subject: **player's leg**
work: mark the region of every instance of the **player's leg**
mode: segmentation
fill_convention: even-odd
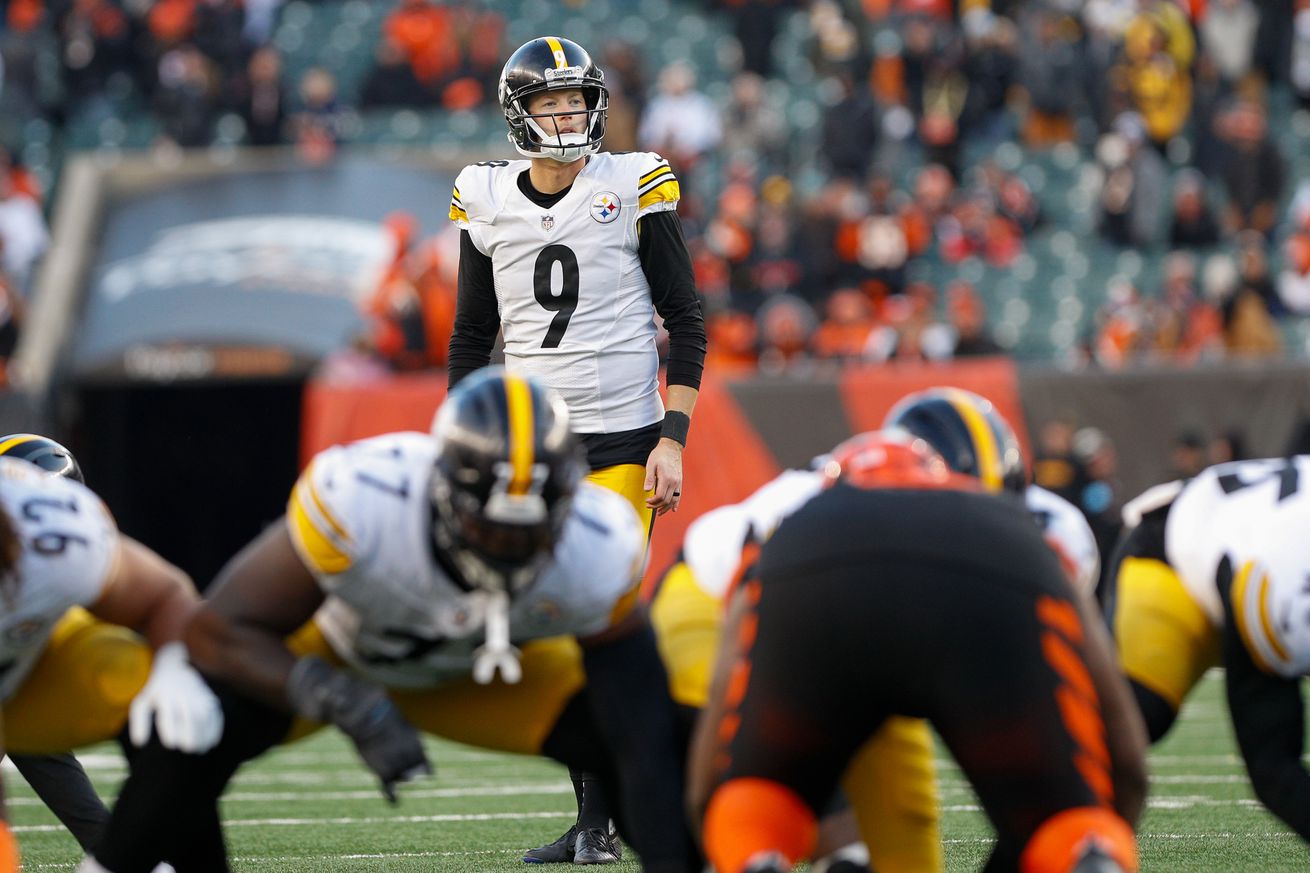
[[[1084,654],[1085,636],[1078,610],[1069,599],[1051,594],[1035,596],[1010,586],[985,584],[963,575],[948,581],[949,592],[925,584],[925,595],[950,631],[956,656],[929,700],[923,701],[936,728],[972,783],[997,832],[997,845],[985,869],[986,873],[1073,873],[1085,854],[1100,852],[1122,871],[1136,870],[1136,850],[1130,825],[1115,812],[1113,766],[1099,696]]]
[[[149,675],[151,654],[143,640],[131,631],[98,621],[82,608],[71,609],[57,624],[41,656],[18,691],[5,704],[6,742],[14,764],[39,796],[86,850],[101,837],[110,815],[78,761],[68,752],[73,748],[114,738],[125,722],[130,702]]]
[[[578,808],[578,818],[568,831],[552,842],[525,852],[523,860],[529,863],[607,863],[621,859],[621,847],[610,835],[611,806],[602,781],[594,772],[570,769],[570,778],[573,784]],[[644,503],[650,493],[644,489],[645,468],[635,464],[620,464],[593,470],[587,480],[615,492],[627,499],[637,513],[647,534],[648,543],[654,520],[653,510]],[[575,847],[580,838],[583,844],[582,857],[578,857]]]
[[[843,787],[855,814],[863,841],[868,846],[869,866],[878,873],[929,873],[945,869],[939,827],[939,808],[934,766],[932,736],[927,722],[917,719],[891,716],[853,759],[843,779]]]
[[[707,856],[720,873],[741,873],[771,864],[782,870],[813,854],[818,836],[818,818],[836,793],[843,771],[884,719],[866,685],[868,666],[877,662],[864,650],[877,635],[861,621],[860,593],[843,570],[806,577],[804,585],[750,582],[742,588],[729,615],[710,700],[697,731],[692,762],[695,804],[703,806],[703,841]],[[856,648],[862,655],[855,663],[847,656]]]
[[[1125,557],[1119,565],[1112,607],[1111,626],[1120,666],[1129,680],[1153,742],[1161,738],[1173,724],[1184,699],[1206,671],[1219,663],[1219,635],[1204,612],[1187,591],[1176,573],[1162,560],[1146,557]]]
[[[219,798],[239,766],[281,742],[303,737],[320,727],[250,699],[221,684],[210,682],[224,710],[224,730],[219,745],[202,755],[184,754],[164,748],[155,737],[141,750],[124,745],[131,769],[114,807],[106,836],[94,853],[98,868],[113,873],[147,873],[158,860],[169,860],[183,873],[226,873],[228,865],[218,806]],[[288,646],[297,656],[315,655],[339,666],[340,662],[312,620],[288,639]]]
[[[110,816],[109,811],[95,791],[84,769],[71,753],[42,755],[10,755],[12,762],[37,795],[71,833],[84,851],[91,851],[102,835]]]

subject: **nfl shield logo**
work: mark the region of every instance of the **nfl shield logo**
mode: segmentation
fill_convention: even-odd
[[[617,218],[621,209],[621,202],[615,193],[606,191],[596,194],[591,205],[591,213],[593,218],[600,223],[610,223]]]
[[[553,228],[555,221],[552,215],[544,215],[541,219],[541,226],[543,231],[549,231]]]

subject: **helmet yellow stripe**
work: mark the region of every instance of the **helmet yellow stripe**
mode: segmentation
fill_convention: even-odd
[[[562,69],[568,66],[568,62],[562,46],[558,39],[554,37],[548,36],[545,39],[554,56],[556,69]]]
[[[0,444],[0,455],[6,454],[15,447],[39,438],[36,434],[20,434],[6,440]]]
[[[508,490],[510,495],[523,495],[527,493],[532,481],[531,473],[534,460],[534,430],[532,397],[528,383],[521,377],[508,375],[505,380],[509,428],[509,457],[512,472]]]
[[[1240,568],[1231,586],[1230,596],[1239,633],[1250,656],[1260,669],[1268,674],[1273,672],[1267,660],[1252,637],[1251,629],[1247,622],[1246,607],[1247,590],[1251,574],[1255,566],[1253,562],[1248,562]]]
[[[946,392],[950,402],[962,418],[971,436],[977,458],[979,478],[988,490],[999,491],[1003,485],[1002,466],[1000,452],[995,435],[988,421],[963,392],[951,390]]]

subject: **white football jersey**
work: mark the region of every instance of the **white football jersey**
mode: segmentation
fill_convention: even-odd
[[[1264,671],[1290,679],[1310,675],[1310,538],[1306,535],[1309,516],[1306,512],[1279,513],[1256,532],[1249,551],[1253,557],[1240,564],[1234,562],[1234,578],[1231,591],[1234,618],[1241,637],[1253,659]]]
[[[102,501],[86,487],[72,480],[54,476],[26,461],[0,457],[0,507],[15,525],[22,549],[15,575],[0,583],[0,700],[6,700],[18,690],[42,652],[54,626],[70,607],[92,605],[100,598],[119,554],[119,537],[116,525]]]
[[[517,186],[518,177],[531,166],[530,160],[492,161],[465,167],[457,178],[449,215],[469,235],[477,249],[491,259],[507,369],[539,378],[562,395],[571,413],[572,428],[579,433],[610,433],[646,427],[662,419],[663,407],[657,388],[658,363],[654,304],[638,255],[637,218],[649,213],[676,209],[680,187],[666,160],[653,153],[602,153],[592,156],[565,196],[547,209],[530,201]]]
[[[1077,592],[1088,594],[1094,593],[1100,570],[1100,556],[1095,537],[1083,514],[1071,503],[1055,494],[1035,485],[1030,485],[1024,492],[1025,503],[1048,543],[1057,554]]]
[[[684,558],[699,586],[710,596],[720,599],[725,596],[738,571],[743,548],[752,537],[760,542],[767,540],[786,517],[795,512],[823,488],[823,475],[815,471],[788,470],[763,486],[740,503],[720,507],[701,516],[689,526],[684,539]]]
[[[1233,462],[1210,467],[1186,483],[1171,483],[1151,489],[1125,508],[1125,518],[1133,518],[1172,501],[1165,524],[1165,550],[1167,562],[1216,628],[1223,624],[1223,609],[1216,583],[1216,572],[1222,559],[1228,555],[1235,569],[1251,561],[1272,565],[1284,553],[1304,552],[1310,525],[1310,455],[1290,458]]]
[[[287,523],[298,553],[328,596],[314,618],[336,653],[369,678],[393,687],[429,687],[471,674],[475,650],[484,643],[486,595],[461,588],[435,559],[429,491],[436,446],[430,435],[415,432],[391,434],[327,450],[317,456],[298,481],[288,506]],[[605,629],[640,578],[645,554],[644,532],[631,505],[618,494],[585,482],[577,493],[553,558],[534,585],[510,601],[510,639],[517,643],[544,637],[571,634],[585,636]]]

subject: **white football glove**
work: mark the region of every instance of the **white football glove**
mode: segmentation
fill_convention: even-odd
[[[144,687],[131,703],[129,718],[129,738],[134,745],[143,746],[149,741],[153,724],[164,747],[187,753],[198,754],[207,751],[217,744],[222,735],[223,714],[219,701],[197,672],[188,664],[186,646],[179,641],[162,646],[155,654],[152,672]]]

